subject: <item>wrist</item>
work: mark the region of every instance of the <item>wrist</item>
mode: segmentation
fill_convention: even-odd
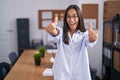
[[[53,32],[54,33],[51,35],[56,36],[59,34],[60,30],[56,28]]]

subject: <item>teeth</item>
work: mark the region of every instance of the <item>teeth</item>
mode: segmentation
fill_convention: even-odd
[[[74,25],[76,23],[71,23],[71,25]]]

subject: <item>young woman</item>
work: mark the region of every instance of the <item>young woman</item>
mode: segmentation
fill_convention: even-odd
[[[93,30],[92,29],[92,24],[90,24],[88,30],[86,30],[84,26],[84,22],[82,16],[82,14],[78,6],[76,5],[71,5],[66,9],[64,17],[63,28],[57,27],[56,28],[58,19],[59,18],[55,17],[53,23],[49,24],[46,28],[45,30],[49,33],[48,36],[49,41],[52,41],[56,43],[57,45],[57,52],[55,57],[55,61],[53,65],[53,68],[54,80],[91,80],[89,65],[89,63],[87,49],[88,46],[93,46],[98,38],[98,33]]]

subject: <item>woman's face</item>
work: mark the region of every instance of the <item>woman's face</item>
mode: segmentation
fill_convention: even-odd
[[[77,13],[75,9],[70,9],[69,11],[68,9],[67,16],[67,22],[69,26],[71,31],[75,31],[78,25],[78,21],[79,19]]]

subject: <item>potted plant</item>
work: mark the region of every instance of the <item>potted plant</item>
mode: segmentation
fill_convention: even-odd
[[[37,51],[37,52],[34,53],[34,57],[35,65],[40,65],[41,63],[41,53]]]
[[[41,57],[44,57],[46,49],[46,47],[44,46],[40,46],[39,49],[40,54],[41,52]]]

